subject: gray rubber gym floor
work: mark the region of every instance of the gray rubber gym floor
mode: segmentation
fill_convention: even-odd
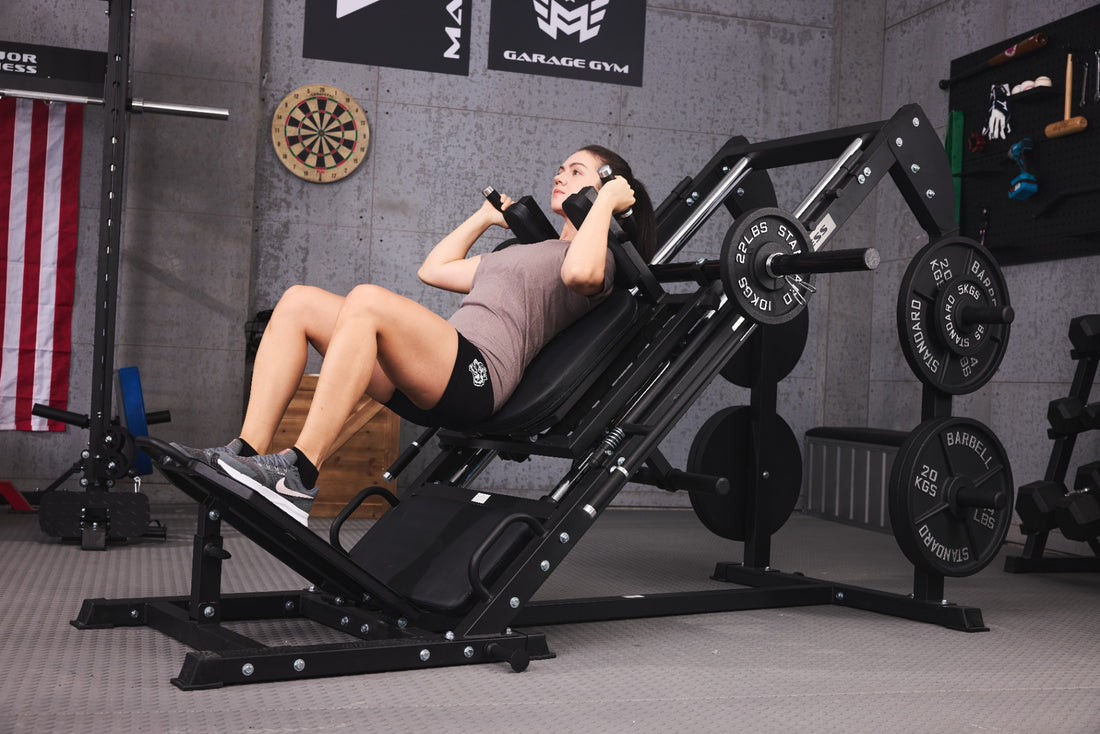
[[[155,507],[153,516],[168,526],[168,538],[91,552],[44,537],[35,517],[0,509],[0,731],[41,734],[153,732],[792,732],[1100,732],[1100,577],[1096,574],[1009,575],[999,559],[974,577],[946,580],[949,601],[981,608],[990,631],[973,634],[837,606],[760,610],[544,628],[556,659],[534,661],[521,675],[500,664],[272,683],[183,692],[168,682],[178,673],[187,648],[147,628],[78,631],[70,625],[84,599],[188,594],[194,511],[188,507]],[[741,546],[709,534],[688,511],[610,510],[542,589],[540,598],[675,591],[719,586],[708,578],[716,561],[740,561]],[[773,540],[772,566],[814,577],[901,593],[911,592],[911,570],[891,536],[796,514]],[[224,591],[299,589],[306,582],[227,527],[226,546],[234,555],[224,571]],[[302,624],[253,625],[243,630],[273,644],[314,641]]]

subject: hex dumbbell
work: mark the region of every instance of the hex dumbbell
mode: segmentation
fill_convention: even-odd
[[[1100,403],[1085,405],[1080,399],[1073,397],[1062,397],[1049,402],[1047,416],[1053,436],[1062,436],[1073,435],[1100,427]]]
[[[1100,355],[1100,314],[1089,315],[1077,317],[1071,320],[1069,330],[1069,338],[1075,352],[1075,357]]]
[[[1059,482],[1040,480],[1019,487],[1015,507],[1021,521],[1020,529],[1023,534],[1030,535],[1054,529],[1057,525],[1055,510],[1057,503],[1067,494],[1067,488]]]

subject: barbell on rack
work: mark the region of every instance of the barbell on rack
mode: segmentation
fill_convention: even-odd
[[[128,101],[127,110],[136,113],[147,112],[151,113],[224,120],[228,119],[230,113],[227,109],[210,107],[148,101],[138,98],[133,98]],[[104,102],[102,98],[5,88],[0,88],[0,98],[7,97],[20,98],[51,102],[103,106]]]

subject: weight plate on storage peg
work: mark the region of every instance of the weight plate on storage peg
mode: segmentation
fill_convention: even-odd
[[[973,419],[948,417],[927,420],[910,434],[896,456],[891,473],[888,498],[892,530],[903,553],[917,567],[931,573],[954,577],[974,574],[993,560],[1003,544],[1013,517],[1011,469],[1003,447],[991,430]]]
[[[788,213],[776,208],[753,209],[737,219],[725,237],[720,260],[720,273],[726,294],[737,303],[739,310],[751,321],[762,324],[780,324],[793,318],[805,307],[807,296],[814,290],[811,275],[774,275],[769,269],[769,259],[778,256],[810,252],[808,235],[800,222]]]
[[[763,527],[769,536],[781,528],[793,512],[801,490],[802,461],[799,443],[790,426],[777,414],[772,424],[772,435],[760,452],[761,460],[759,466],[755,459],[752,411],[748,406],[735,406],[718,411],[703,424],[692,443],[687,463],[688,472],[724,477],[729,481],[729,493],[724,495],[700,491],[689,491],[692,508],[704,526],[721,537],[738,541],[746,540],[751,519],[748,515],[746,504],[750,492],[762,472],[767,472],[768,476],[761,484],[767,491],[758,499],[763,519]]]
[[[972,240],[955,236],[927,245],[911,261],[903,277],[897,303],[897,329],[905,358],[919,380],[947,394],[968,394],[984,385],[995,373],[1005,353],[1013,314],[1004,278],[996,262],[985,248]]]
[[[803,310],[787,322],[780,324],[758,326],[750,338],[748,343],[738,350],[722,368],[720,374],[727,380],[736,385],[748,388],[752,387],[755,357],[754,352],[759,348],[760,340],[765,340],[766,353],[765,358],[768,369],[767,378],[778,382],[790,374],[797,365],[804,351],[808,339],[809,327],[809,310]]]

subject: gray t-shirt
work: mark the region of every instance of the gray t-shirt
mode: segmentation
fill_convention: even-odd
[[[593,296],[585,296],[570,290],[562,280],[560,270],[570,243],[562,240],[549,240],[538,243],[512,246],[482,255],[473,279],[471,289],[449,321],[460,333],[482,352],[491,378],[494,392],[494,412],[500,408],[516,388],[526,367],[542,347],[558,333],[603,300],[610,293],[614,275],[614,259],[608,251],[602,292]]]

